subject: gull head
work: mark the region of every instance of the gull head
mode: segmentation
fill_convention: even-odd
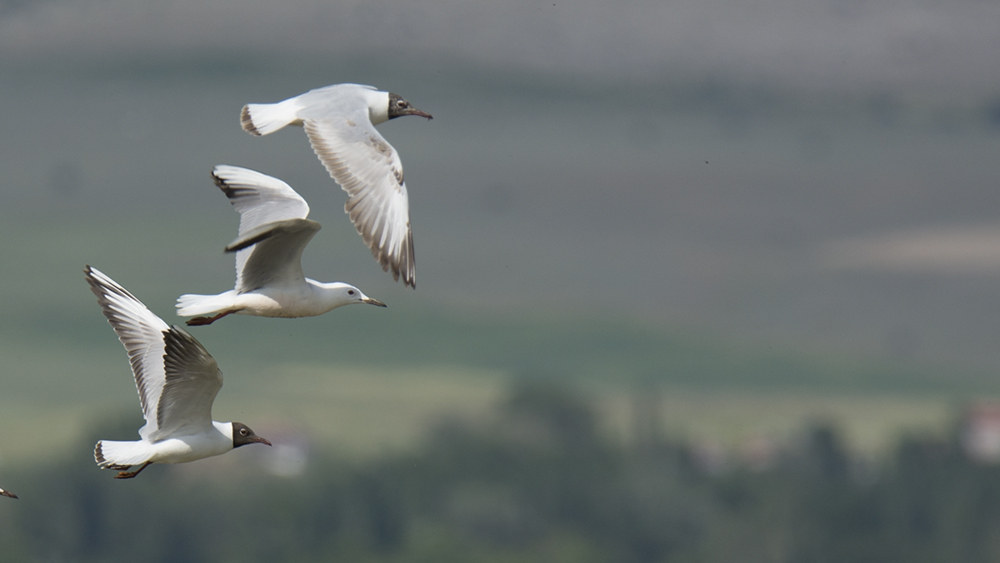
[[[346,305],[349,304],[361,303],[373,305],[380,307],[386,307],[386,304],[376,299],[367,296],[357,288],[348,284],[337,283],[335,289],[338,298]]]
[[[19,498],[14,494],[10,492],[3,489],[0,489],[0,496],[3,496],[15,499]]]
[[[271,446],[270,442],[264,438],[257,435],[247,425],[237,422],[232,422],[233,432],[233,445],[234,449],[247,444],[260,443]]]
[[[388,119],[409,115],[414,115],[427,118],[428,120],[432,119],[432,115],[414,107],[408,101],[396,94],[390,92],[389,96]]]

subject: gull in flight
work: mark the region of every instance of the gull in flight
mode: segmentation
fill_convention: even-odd
[[[246,168],[220,165],[215,167],[212,174],[216,184],[225,194],[240,215],[239,237],[224,249],[228,252],[236,252],[236,268],[237,276],[235,288],[217,295],[186,294],[179,297],[176,304],[178,316],[197,316],[187,321],[190,326],[206,325],[232,313],[270,317],[301,317],[321,315],[335,308],[349,304],[362,303],[385,307],[384,303],[367,296],[354,286],[339,282],[323,283],[304,277],[301,265],[301,256],[307,244],[321,228],[319,223],[306,219],[310,209],[305,200],[283,181]]]
[[[402,276],[405,285],[415,288],[414,255],[409,216],[408,199],[401,161],[395,149],[380,135],[374,126],[397,117],[414,115],[432,119],[431,115],[414,107],[399,95],[358,84],[339,84],[316,89],[278,103],[245,105],[241,113],[242,128],[253,135],[267,135],[288,125],[303,126],[313,149],[331,176],[349,195],[344,209],[384,271],[391,271],[395,280]]]
[[[247,426],[238,422],[214,422],[211,417],[212,404],[223,383],[222,374],[215,360],[196,339],[179,327],[169,326],[129,292],[103,273],[87,265],[85,276],[106,317],[128,353],[146,424],[139,431],[140,441],[98,441],[93,454],[99,467],[120,470],[115,479],[133,478],[151,463],[182,463],[222,454],[240,446],[256,443],[271,445],[269,441],[257,435]],[[134,466],[140,466],[136,471],[127,471]]]
[[[3,496],[15,499],[19,498],[13,493],[4,489],[0,488],[0,496]]]

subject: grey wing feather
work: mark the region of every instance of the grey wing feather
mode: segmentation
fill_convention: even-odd
[[[401,161],[396,151],[378,132],[369,120],[367,106],[359,101],[347,100],[304,109],[298,112],[313,149],[331,176],[350,195],[344,207],[359,233],[385,271],[390,271],[397,281],[401,275],[406,285],[415,287],[414,253],[409,217],[408,198]]]
[[[165,376],[163,364],[164,350],[163,332],[169,330],[168,325],[123,287],[98,270],[87,266],[83,272],[105,315],[128,354],[146,425],[140,433],[144,435],[157,432],[157,419],[156,410],[165,382]]]
[[[308,243],[322,227],[319,223],[306,219],[290,219],[273,223],[236,240],[227,247],[237,251],[238,262],[242,268],[238,271],[236,290],[240,292],[250,291],[266,286],[304,283],[304,276],[301,265],[301,256]]]
[[[225,194],[241,217],[239,232],[241,236],[248,231],[275,221],[296,218],[306,218],[310,210],[306,201],[286,183],[276,178],[246,168],[224,165],[214,167],[212,174],[215,183]]]
[[[156,413],[158,430],[148,437],[152,441],[176,435],[186,435],[207,430],[212,424],[211,412],[213,403],[223,383],[222,373],[214,359],[196,339],[179,327],[174,326],[162,333],[165,349],[163,360],[165,376],[165,384],[157,405]]]
[[[215,361],[198,341],[178,327],[170,327],[123,287],[96,269],[86,266],[85,276],[105,315],[128,353],[146,424],[139,433],[146,440],[154,442],[178,433],[184,434],[201,431],[211,427],[211,406],[222,384],[222,376]]]
[[[237,240],[246,240],[250,233],[266,232],[272,223],[306,218],[310,210],[306,201],[286,183],[276,178],[245,168],[226,165],[218,165],[213,170],[212,175],[216,184],[225,194],[241,217]],[[246,263],[251,254],[251,250],[238,252],[236,260],[237,288],[246,285],[242,278]]]

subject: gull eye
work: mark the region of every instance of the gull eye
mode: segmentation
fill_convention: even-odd
[[[240,435],[245,437],[246,436],[248,435],[248,430],[245,428],[241,428],[240,431]]]
[[[355,291],[353,290],[349,290],[348,293],[348,295],[352,295],[351,296],[355,295]]]
[[[397,107],[401,108],[405,108],[409,105],[407,101],[403,100],[398,100],[397,103]]]

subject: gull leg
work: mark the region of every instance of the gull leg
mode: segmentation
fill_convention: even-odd
[[[195,317],[186,321],[187,326],[201,326],[208,325],[236,311],[226,311],[211,317]]]
[[[147,460],[139,469],[133,472],[120,471],[114,478],[117,479],[128,479],[136,477],[140,472],[153,462]]]

